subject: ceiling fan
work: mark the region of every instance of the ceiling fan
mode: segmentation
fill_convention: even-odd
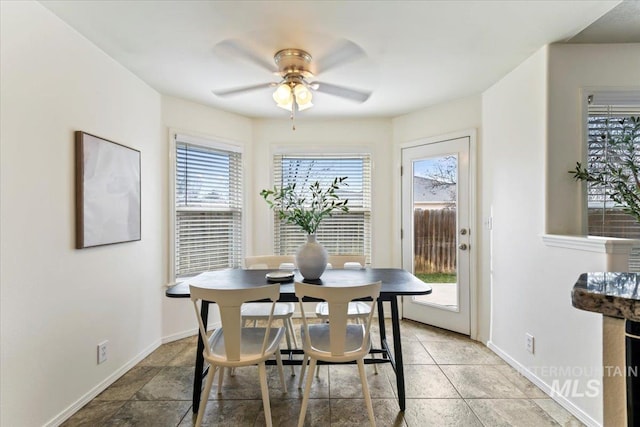
[[[364,51],[356,44],[346,40],[342,42],[321,59],[314,62],[312,57],[307,51],[296,48],[288,48],[277,51],[273,59],[275,66],[267,62],[235,40],[227,40],[219,46],[228,52],[248,60],[268,70],[279,77],[280,81],[227,89],[213,90],[214,95],[222,97],[231,96],[262,89],[274,87],[273,98],[277,106],[290,111],[293,121],[296,112],[305,110],[312,107],[313,90],[360,103],[365,102],[370,96],[372,92],[321,82],[315,80],[315,74],[326,71],[331,68],[353,61],[364,55]]]

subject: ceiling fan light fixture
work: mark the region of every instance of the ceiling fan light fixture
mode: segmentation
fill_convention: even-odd
[[[294,89],[295,100],[300,110],[303,110],[313,105],[311,104],[312,98],[312,93],[305,85],[300,83],[295,86]]]
[[[288,84],[284,83],[279,85],[273,94],[273,98],[276,103],[280,106],[282,104],[291,104],[293,100],[293,96],[292,93],[291,88]]]

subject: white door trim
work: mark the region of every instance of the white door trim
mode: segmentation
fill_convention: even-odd
[[[471,255],[469,261],[470,265],[469,280],[470,304],[469,302],[470,322],[470,338],[476,340],[478,337],[478,277],[477,266],[481,245],[478,238],[482,226],[477,221],[477,163],[477,130],[474,128],[464,130],[435,136],[417,139],[412,141],[400,144],[399,146],[400,160],[402,157],[402,149],[449,140],[468,137],[470,142],[469,153],[469,207],[470,241]],[[399,185],[398,194],[402,195],[402,180],[399,180]],[[402,214],[399,216],[400,228],[402,228]],[[402,206],[402,196],[400,196],[400,206]]]

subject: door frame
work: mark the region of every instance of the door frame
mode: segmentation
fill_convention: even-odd
[[[473,128],[429,137],[421,138],[400,144],[398,154],[400,164],[399,171],[402,165],[402,149],[409,148],[455,139],[469,137],[469,226],[470,230],[469,241],[470,254],[469,261],[469,305],[470,327],[470,338],[476,340],[478,336],[478,314],[479,310],[478,285],[478,274],[477,267],[481,245],[478,238],[481,230],[477,220],[477,196],[476,192],[477,182],[477,131]],[[402,229],[402,222],[404,201],[402,195],[402,179],[399,179],[398,192],[400,201],[398,218],[400,231]],[[403,239],[411,236],[405,235],[400,239],[401,266],[404,262],[402,251]]]

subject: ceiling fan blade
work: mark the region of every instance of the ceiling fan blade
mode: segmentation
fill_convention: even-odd
[[[277,73],[278,70],[272,60],[266,60],[257,53],[253,51],[238,40],[232,39],[228,39],[217,44],[214,49],[220,53],[232,56],[239,57],[257,65],[273,73]]]
[[[314,60],[317,65],[317,71],[313,74],[323,73],[331,69],[354,61],[366,55],[365,51],[360,46],[353,42],[345,39],[338,42],[323,56]]]
[[[348,99],[359,103],[363,103],[370,97],[371,93],[370,91],[364,91],[335,85],[321,82],[314,82],[310,84],[312,88],[315,88],[319,92],[326,93],[331,95]]]
[[[212,90],[212,93],[218,96],[223,97],[236,95],[256,90],[264,89],[274,87],[279,83],[271,82],[269,83],[263,83],[261,84],[234,88],[218,90]]]

